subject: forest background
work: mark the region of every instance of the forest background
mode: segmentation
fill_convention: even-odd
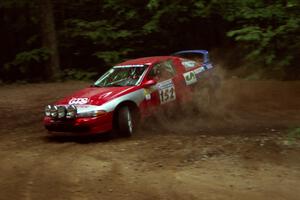
[[[299,0],[155,0],[0,0],[0,50],[0,83],[23,82],[39,82],[72,79],[86,80],[95,79],[109,68],[120,61],[132,58],[159,55],[167,55],[179,50],[194,49],[206,49],[210,51],[213,62],[235,75],[246,79],[270,79],[291,80],[300,79],[299,55],[300,51],[300,5]]]

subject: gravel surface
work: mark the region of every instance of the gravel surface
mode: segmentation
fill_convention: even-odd
[[[200,93],[195,96],[195,104],[175,113],[171,113],[168,117],[155,116],[149,123],[142,125],[137,134],[130,138],[111,138],[106,134],[93,137],[50,137],[42,124],[44,106],[79,89],[86,87],[89,83],[73,82],[0,86],[0,192],[0,200],[15,199],[35,200],[46,199],[99,199],[103,200],[122,199],[134,200],[159,199],[181,200],[202,199],[249,199],[298,200],[300,196],[300,139],[288,141],[289,128],[300,127],[300,82],[257,81],[229,80],[224,82],[219,94],[219,104],[213,107],[202,107]]]

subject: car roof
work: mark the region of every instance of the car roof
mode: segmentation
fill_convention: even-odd
[[[142,65],[140,64],[144,65],[145,64],[150,65],[160,61],[170,59],[175,57],[173,56],[154,56],[152,57],[146,57],[134,59],[128,60],[124,62],[118,64],[115,66],[128,65]]]

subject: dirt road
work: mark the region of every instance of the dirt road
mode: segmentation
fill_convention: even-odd
[[[44,106],[75,90],[85,87],[89,83],[75,82],[0,86],[0,199],[38,200],[43,199],[99,199],[103,200],[122,199],[128,200],[173,199],[187,200],[194,199],[249,199],[300,200],[300,143],[299,139],[290,144],[287,140],[288,128],[300,127],[300,82],[254,81],[231,80],[225,82],[219,96],[220,104],[213,108],[201,108],[203,112],[189,114],[189,107],[182,115],[169,119],[163,117],[155,120],[155,125],[146,125],[133,137],[128,139],[124,138],[112,139],[104,135],[96,137],[80,138],[68,137],[56,138],[48,137],[47,132],[42,125],[43,110]],[[201,107],[201,98],[197,106]]]

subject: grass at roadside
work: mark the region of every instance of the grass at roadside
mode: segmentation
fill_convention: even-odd
[[[295,127],[297,128],[291,128],[288,132],[288,144],[294,144],[298,138],[299,140],[300,138],[300,127]]]

